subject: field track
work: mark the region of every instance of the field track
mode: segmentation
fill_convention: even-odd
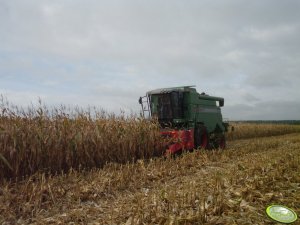
[[[157,158],[147,162],[139,161],[133,164],[119,165],[114,164],[108,165],[104,168],[92,171],[70,172],[69,174],[45,178],[45,175],[36,175],[25,181],[15,184],[2,184],[0,195],[0,224],[11,224],[108,224],[251,224],[274,224],[265,214],[265,208],[272,203],[283,204],[293,209],[300,215],[300,133],[279,136],[255,138],[250,139],[230,141],[225,151],[206,151],[200,150],[192,153],[188,153],[174,159],[167,159]]]

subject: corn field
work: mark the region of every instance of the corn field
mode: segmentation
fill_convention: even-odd
[[[70,110],[63,106],[50,109],[41,105],[24,109],[2,102],[0,116],[0,224],[171,224],[273,224],[265,214],[265,207],[271,204],[282,204],[294,209],[299,215],[300,211],[299,179],[300,167],[300,125],[286,125],[233,123],[227,134],[227,147],[224,151],[212,150],[199,150],[174,158],[152,157],[164,154],[166,141],[161,138],[158,122],[144,120],[134,115],[130,116],[108,114],[101,110],[91,109],[84,110],[77,108]]]
[[[138,118],[135,116],[126,117],[121,115],[117,117],[112,114],[107,114],[102,111],[93,110],[85,111],[78,109],[74,111],[67,110],[63,107],[59,109],[53,109],[50,111],[45,107],[31,108],[26,110],[17,108],[11,109],[7,108],[2,108],[2,113],[0,116],[0,178],[6,178],[21,177],[39,172],[44,172],[53,174],[67,171],[70,169],[87,169],[97,167],[102,167],[109,162],[125,163],[129,161],[134,161],[138,159],[146,159],[155,156],[159,156],[163,154],[162,140],[159,133],[159,127],[157,123]]]
[[[300,125],[280,124],[272,124],[256,123],[258,124],[252,123],[238,123],[232,122],[234,123],[230,123],[229,131],[226,135],[227,140],[234,140],[241,139],[254,138],[265,137],[281,135],[300,132]]]
[[[50,109],[40,103],[38,107],[31,106],[26,109],[11,106],[2,100],[0,115],[0,179],[21,178],[39,172],[43,172],[47,174],[55,174],[68,171],[71,169],[82,170],[80,169],[102,168],[105,164],[113,162],[120,163],[132,162],[141,159],[147,159],[157,156],[163,155],[166,147],[165,142],[159,134],[159,124],[154,121],[149,121],[138,117],[134,115],[129,116],[109,114],[94,108],[90,108],[85,110],[78,108],[72,110],[68,109],[64,106]],[[300,126],[294,125],[248,124],[233,124],[234,131],[230,130],[227,134],[227,139],[231,140],[267,136],[280,135],[299,131]]]

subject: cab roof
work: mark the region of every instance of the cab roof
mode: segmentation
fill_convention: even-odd
[[[194,85],[192,86],[184,86],[176,87],[162,88],[153,90],[146,93],[148,95],[162,94],[166,93],[170,93],[174,91],[179,92],[190,92],[197,93],[196,89],[193,87],[197,87]],[[198,95],[199,99],[213,101],[219,101],[219,106],[224,106],[224,98],[220,97],[210,96],[206,94],[204,92],[200,94],[198,92]]]
[[[185,86],[175,87],[163,88],[152,90],[147,92],[147,95],[160,94],[165,93],[169,93],[174,91],[181,92],[196,92],[195,86],[194,85],[192,86]]]

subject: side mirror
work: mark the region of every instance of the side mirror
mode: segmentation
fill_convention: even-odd
[[[220,99],[222,100],[219,100],[219,106],[222,107],[224,106],[224,99]]]
[[[142,105],[142,97],[140,97],[138,101],[140,105],[141,103]]]

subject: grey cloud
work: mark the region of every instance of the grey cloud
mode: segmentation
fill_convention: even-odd
[[[272,101],[266,101],[257,103],[253,105],[242,104],[238,104],[230,106],[228,106],[223,109],[224,117],[234,120],[258,120],[256,119],[263,120],[299,120],[300,118],[299,113],[300,109],[300,105],[299,101],[280,101],[274,100]]]
[[[227,111],[236,117],[251,118],[263,116],[255,113],[262,102],[271,102],[277,99],[283,101],[300,99],[298,88],[300,81],[300,45],[298,44],[300,35],[300,2],[289,0],[285,1],[277,0],[247,1],[230,0],[224,1],[157,1],[98,1],[94,0],[84,1],[35,1],[7,0],[0,3],[0,77],[21,73],[26,77],[30,74],[46,86],[54,87],[56,82],[67,86],[74,85],[74,89],[81,89],[81,97],[96,104],[102,104],[110,108],[123,107],[136,109],[136,98],[148,90],[160,87],[196,84],[199,90],[215,95],[224,96],[228,104]],[[74,101],[71,96],[64,101]],[[298,116],[293,109],[294,117]],[[246,102],[251,105],[242,105]],[[279,116],[275,112],[269,112]]]
[[[249,93],[245,94],[244,94],[243,98],[248,102],[256,102],[260,100],[260,99]]]

